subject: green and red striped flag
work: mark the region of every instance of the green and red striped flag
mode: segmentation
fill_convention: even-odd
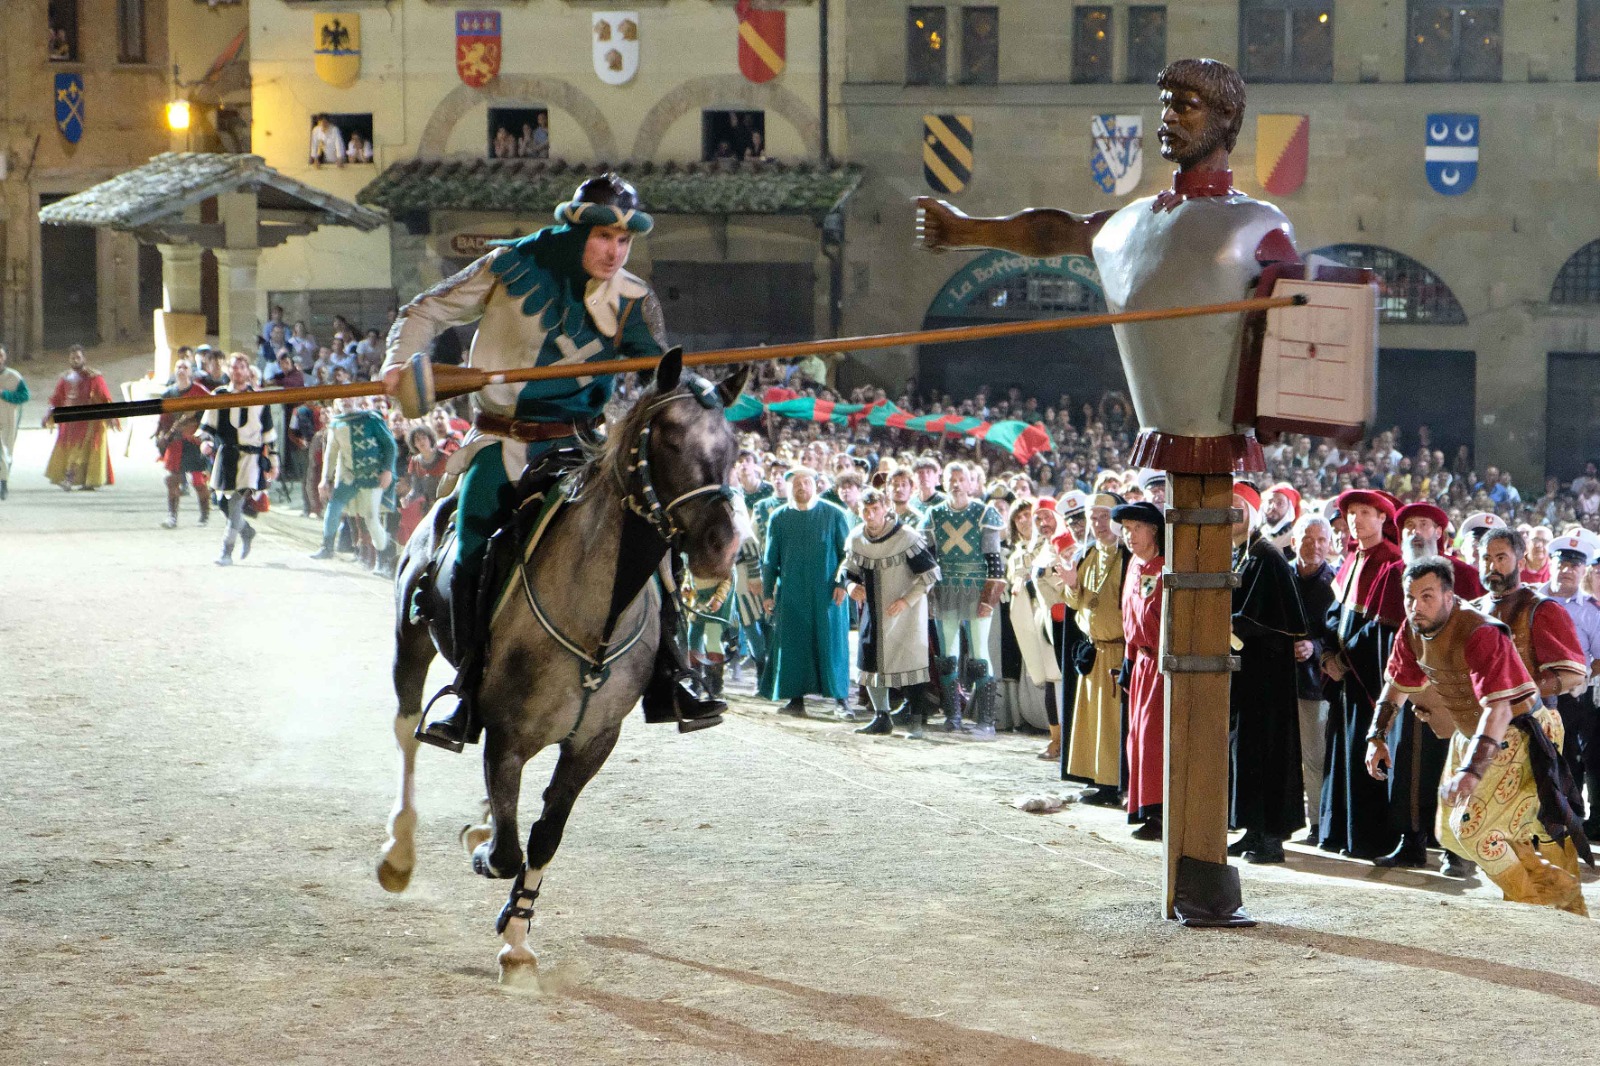
[[[884,403],[872,409],[867,416],[869,424],[883,428],[898,428],[934,434],[958,434],[972,437],[1008,451],[1021,463],[1027,463],[1036,454],[1053,450],[1053,444],[1046,429],[1042,425],[1013,420],[990,423],[977,418],[931,416],[913,417],[901,412],[890,403]]]
[[[757,398],[748,394],[741,394],[727,411],[728,420],[736,422],[756,417],[765,412],[792,419],[815,422],[829,422],[842,425],[847,424],[851,417],[867,409],[867,405],[842,403],[805,397],[777,401],[764,404]]]

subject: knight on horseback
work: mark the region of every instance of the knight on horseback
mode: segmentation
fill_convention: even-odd
[[[624,269],[634,237],[650,233],[654,220],[641,209],[635,188],[609,172],[584,181],[555,212],[556,225],[499,246],[401,308],[389,335],[383,377],[391,396],[400,392],[407,363],[448,327],[478,323],[466,364],[486,371],[661,355],[664,351],[664,323],[658,299],[647,283]],[[496,596],[502,566],[485,565],[491,538],[509,522],[534,481],[546,487],[563,468],[561,453],[577,454],[582,436],[593,432],[613,391],[614,376],[598,372],[590,377],[492,385],[476,393],[473,428],[447,468],[456,496],[454,571],[449,580],[449,639],[459,673],[447,690],[458,702],[449,717],[418,723],[417,739],[457,752],[479,738],[475,699],[484,664],[489,608]],[[727,704],[706,695],[680,644],[676,596],[662,596],[662,637],[643,705],[647,722],[677,722],[683,732],[717,724]]]

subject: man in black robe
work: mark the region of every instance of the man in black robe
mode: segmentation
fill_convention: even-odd
[[[1398,577],[1404,568],[1391,565],[1400,559],[1394,504],[1386,496],[1372,490],[1347,490],[1336,499],[1336,507],[1348,530],[1346,555],[1333,583],[1334,601],[1327,616],[1336,643],[1322,652],[1321,665],[1331,681],[1326,770],[1321,807],[1321,849],[1371,861],[1390,853],[1401,837],[1389,818],[1387,782],[1373,779],[1365,769],[1366,741],[1393,641],[1405,617]]]
[[[1230,825],[1245,834],[1227,850],[1255,864],[1284,862],[1283,840],[1305,824],[1301,768],[1295,642],[1307,637],[1307,627],[1292,567],[1281,550],[1256,527],[1260,512],[1260,495],[1252,485],[1236,484],[1233,499],[1246,516],[1234,525],[1234,571],[1241,581],[1232,593],[1232,629],[1240,665],[1230,685]]]

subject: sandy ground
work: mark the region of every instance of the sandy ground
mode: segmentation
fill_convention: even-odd
[[[274,511],[248,562],[215,568],[220,528],[195,529],[191,498],[180,530],[162,531],[163,498],[143,427],[113,489],[68,495],[42,481],[48,435],[27,430],[0,523],[6,590],[0,614],[0,781],[0,1063],[463,1063],[917,1064],[1579,1062],[1600,1059],[1600,932],[1592,921],[1502,902],[1484,884],[1372,867],[1294,848],[1286,867],[1242,870],[1247,905],[1262,924],[1252,931],[1188,931],[1157,919],[1158,847],[1134,841],[1117,813],[1070,806],[1055,815],[1026,815],[1007,806],[1018,794],[1058,790],[1031,737],[986,744],[857,737],[834,723],[775,719],[769,705],[744,700],[723,727],[687,736],[636,721],[580,802],[548,878],[531,944],[541,955],[542,988],[522,994],[495,985],[493,924],[505,886],[473,877],[455,839],[482,792],[477,759],[423,751],[419,871],[405,896],[385,895],[371,875],[394,783],[386,586],[343,562],[311,562],[312,522]],[[553,759],[547,752],[530,768],[523,810],[529,813]],[[37,393],[50,383],[27,365]]]

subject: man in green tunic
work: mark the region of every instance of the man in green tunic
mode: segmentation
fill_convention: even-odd
[[[848,690],[848,618],[841,572],[851,525],[844,510],[818,497],[815,472],[802,467],[789,473],[790,504],[776,511],[768,524],[763,560],[763,585],[766,609],[774,615],[774,631],[762,691],[764,698],[788,701],[780,713],[804,718],[804,696],[817,695],[836,700],[842,713]]]

